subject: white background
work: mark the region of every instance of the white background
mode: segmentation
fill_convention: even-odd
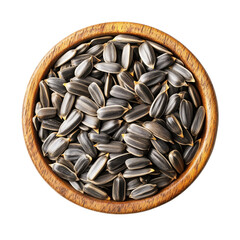
[[[23,0],[19,1],[1,1],[0,12],[0,62],[1,75],[0,98],[0,146],[1,150],[0,169],[0,239],[76,239],[80,238],[89,239],[185,239],[240,239],[239,227],[240,203],[239,171],[240,167],[240,158],[238,153],[240,144],[239,117],[240,81],[239,77],[240,55],[240,18],[238,1],[202,1],[129,1],[97,1],[93,0],[85,1],[30,1]],[[163,206],[141,213],[126,215],[114,215],[100,213],[85,209],[74,204],[60,196],[44,181],[35,168],[27,152],[22,135],[21,118],[22,103],[27,84],[35,68],[44,55],[59,41],[73,32],[87,26],[108,21],[129,21],[141,23],[155,27],[171,35],[181,42],[194,53],[206,69],[213,83],[218,98],[219,110],[219,124],[216,145],[209,161],[205,168],[196,181],[184,192],[176,198]]]

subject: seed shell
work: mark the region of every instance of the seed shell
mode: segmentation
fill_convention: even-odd
[[[142,157],[143,158],[130,158],[125,161],[125,163],[127,167],[129,170],[133,170],[140,169],[152,164],[150,160],[146,158]]]
[[[110,198],[105,191],[104,191],[98,187],[97,187],[94,185],[90,183],[88,183],[84,185],[83,191],[89,195],[96,198],[103,200],[110,200]]]
[[[112,197],[114,201],[124,201],[126,197],[126,182],[122,175],[123,174],[120,174],[116,177],[118,178],[115,178],[113,182],[112,193]]]
[[[163,114],[164,113],[168,103],[168,96],[167,92],[160,92],[155,99],[152,104],[149,111],[149,115],[154,118],[160,118]]]
[[[155,171],[154,169],[150,168],[141,168],[143,169],[132,170],[126,169],[123,174],[123,177],[126,178],[132,178],[146,175],[151,173]]]
[[[57,159],[66,149],[67,148],[69,143],[69,139],[60,137],[59,138],[53,139],[50,143],[47,149],[47,151],[49,158],[53,159]]]
[[[116,74],[120,73],[122,70],[122,66],[118,63],[110,63],[100,62],[102,63],[98,63],[94,65],[95,68],[100,71],[103,72],[109,73]]]
[[[39,86],[39,96],[42,107],[50,107],[50,98],[49,89],[47,85],[44,81],[40,81]]]
[[[146,185],[142,185],[134,189],[129,196],[129,198],[131,198],[137,200],[149,197],[157,193],[158,190],[156,184],[144,184]]]
[[[58,163],[54,163],[49,166],[51,166],[53,171],[60,177],[66,180],[71,181],[77,181],[79,180],[76,174],[67,167],[65,165]]]
[[[72,49],[68,51],[60,57],[57,61],[54,66],[54,68],[57,68],[64,64],[70,60],[76,55],[77,51],[76,49]]]
[[[121,118],[128,110],[128,108],[125,108],[120,105],[112,105],[110,106],[102,107],[97,110],[97,115],[98,119],[103,120],[111,120]]]
[[[173,150],[169,153],[168,157],[169,161],[176,171],[180,174],[184,171],[184,162],[182,156],[179,151],[175,150]]]
[[[111,90],[110,93],[110,95],[116,98],[118,98],[126,100],[131,100],[135,98],[135,93],[118,85],[114,85]]]
[[[67,117],[71,111],[72,108],[75,101],[75,97],[74,95],[67,92],[64,97],[61,105],[60,111],[59,113],[61,119],[62,117],[65,121]]]
[[[134,89],[136,94],[143,102],[147,104],[151,104],[153,102],[154,98],[153,94],[152,93],[148,87],[143,83],[139,82],[135,82],[135,86]]]
[[[128,42],[123,48],[122,52],[121,65],[122,65],[124,69],[128,69],[132,62],[133,56],[133,50],[130,44]]]
[[[144,73],[140,76],[139,81],[140,82],[144,83],[145,85],[149,87],[161,82],[164,81],[164,80],[166,76],[166,72],[159,70],[155,70],[148,72]]]
[[[81,96],[87,96],[85,97],[89,96],[88,88],[89,87],[84,84],[79,82],[69,82],[63,85],[65,86],[65,87],[68,92],[74,95]]]
[[[100,87],[94,82],[89,85],[88,90],[90,94],[90,95],[95,102],[99,107],[101,107],[105,106],[105,99],[102,91]]]
[[[201,99],[199,94],[196,88],[191,84],[189,84],[188,88],[188,92],[190,96],[195,107],[198,108],[201,104]]]
[[[76,108],[81,111],[91,116],[97,116],[97,112],[98,108],[97,104],[94,102],[89,98],[85,96],[82,96],[78,97],[75,104],[75,108]]]
[[[187,146],[184,151],[183,154],[183,159],[186,165],[188,165],[193,159],[200,146],[201,142],[201,139],[198,139],[194,144],[193,146]]]
[[[152,69],[153,69],[156,61],[156,59],[154,51],[151,45],[146,41],[140,45],[139,48],[139,54],[141,58],[145,65]]]
[[[149,113],[150,106],[145,104],[142,104],[138,105],[134,107],[126,113],[124,117],[123,118],[126,122],[131,123],[129,122],[133,122],[145,116]]]
[[[78,174],[78,175],[84,172],[91,162],[92,160],[91,156],[90,156],[87,154],[84,154],[80,155],[80,156],[74,166],[74,171],[75,169],[76,174]]]
[[[104,62],[109,63],[118,61],[117,60],[117,53],[115,45],[111,42],[109,42],[104,46],[103,53],[103,58]]]
[[[191,125],[193,116],[193,107],[191,102],[187,100],[183,99],[180,104],[179,111],[179,116],[182,124],[185,129],[189,129]]]
[[[126,147],[125,144],[119,141],[111,141],[111,142],[106,144],[102,143],[99,143],[94,146],[100,151],[110,153],[123,153]]]

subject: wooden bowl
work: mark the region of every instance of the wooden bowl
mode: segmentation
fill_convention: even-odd
[[[141,24],[125,22],[114,22],[95,25],[80,30],[72,34],[61,41],[50,50],[41,61],[34,72],[27,87],[23,105],[22,118],[23,131],[26,144],[29,154],[34,164],[39,172],[48,184],[64,197],[73,202],[83,207],[101,212],[112,213],[129,213],[138,212],[150,209],[165,203],[172,199],[182,192],[195,180],[206,164],[214,146],[217,131],[218,121],[218,112],[216,96],[212,84],[208,75],[203,67],[197,59],[188,49],[175,39],[167,34],[154,28]],[[206,110],[206,119],[200,148],[192,161],[178,179],[173,182],[154,196],[140,200],[131,200],[124,202],[119,202],[99,200],[89,196],[81,194],[75,190],[67,183],[54,174],[48,165],[49,160],[43,157],[41,152],[39,139],[32,123],[32,118],[34,114],[34,109],[37,97],[39,83],[46,75],[55,62],[64,52],[80,43],[90,39],[105,35],[116,35],[118,34],[130,34],[154,41],[165,46],[173,52],[178,58],[182,60],[187,68],[193,73],[196,80],[196,84],[201,95],[203,104]]]

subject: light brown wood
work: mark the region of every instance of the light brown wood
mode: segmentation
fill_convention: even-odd
[[[27,148],[30,156],[34,164],[41,175],[45,179],[48,184],[64,197],[73,202],[83,207],[101,212],[112,213],[129,213],[138,212],[150,209],[165,203],[177,196],[182,192],[195,180],[206,164],[213,149],[217,131],[218,121],[218,112],[216,96],[211,82],[208,75],[203,67],[194,55],[184,46],[179,42],[167,34],[154,28],[142,24],[123,22],[115,22],[111,23],[105,23],[92,26],[82,29],[72,34],[61,41],[49,51],[41,61],[34,72],[30,80],[27,88],[23,105],[22,118],[23,132]],[[38,90],[38,84],[45,76],[58,57],[71,48],[80,43],[99,36],[108,35],[115,35],[120,34],[131,34],[160,43],[170,49],[176,56],[182,60],[187,67],[194,75],[198,89],[201,95],[204,106],[206,110],[206,116],[205,127],[200,148],[194,159],[181,176],[167,187],[160,191],[157,195],[141,200],[131,200],[124,202],[105,201],[96,199],[80,193],[76,191],[69,185],[54,174],[48,165],[49,161],[41,155],[40,144],[35,130],[32,123],[32,119],[34,112],[34,107]]]

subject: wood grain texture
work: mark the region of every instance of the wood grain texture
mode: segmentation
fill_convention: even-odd
[[[30,156],[34,164],[41,175],[51,187],[64,197],[77,204],[83,207],[101,212],[112,213],[130,213],[144,211],[156,207],[169,201],[185,190],[197,177],[204,167],[208,160],[212,151],[217,133],[218,119],[218,112],[216,96],[212,84],[208,75],[203,67],[194,55],[182,44],[167,34],[154,28],[141,24],[125,22],[112,22],[91,26],[80,30],[72,34],[61,41],[50,50],[41,61],[35,70],[28,84],[24,100],[22,114],[22,120],[23,132],[27,148]],[[32,119],[37,95],[39,82],[44,78],[51,67],[60,56],[69,49],[80,43],[99,36],[108,35],[115,35],[120,34],[131,34],[160,43],[170,49],[176,56],[182,60],[187,67],[194,75],[198,89],[202,98],[203,104],[206,110],[206,114],[205,127],[200,148],[194,159],[178,179],[155,195],[146,199],[138,200],[131,200],[124,202],[105,201],[96,199],[80,193],[76,191],[69,185],[54,174],[48,165],[49,160],[43,157],[40,150],[40,143],[37,135],[32,123]]]

